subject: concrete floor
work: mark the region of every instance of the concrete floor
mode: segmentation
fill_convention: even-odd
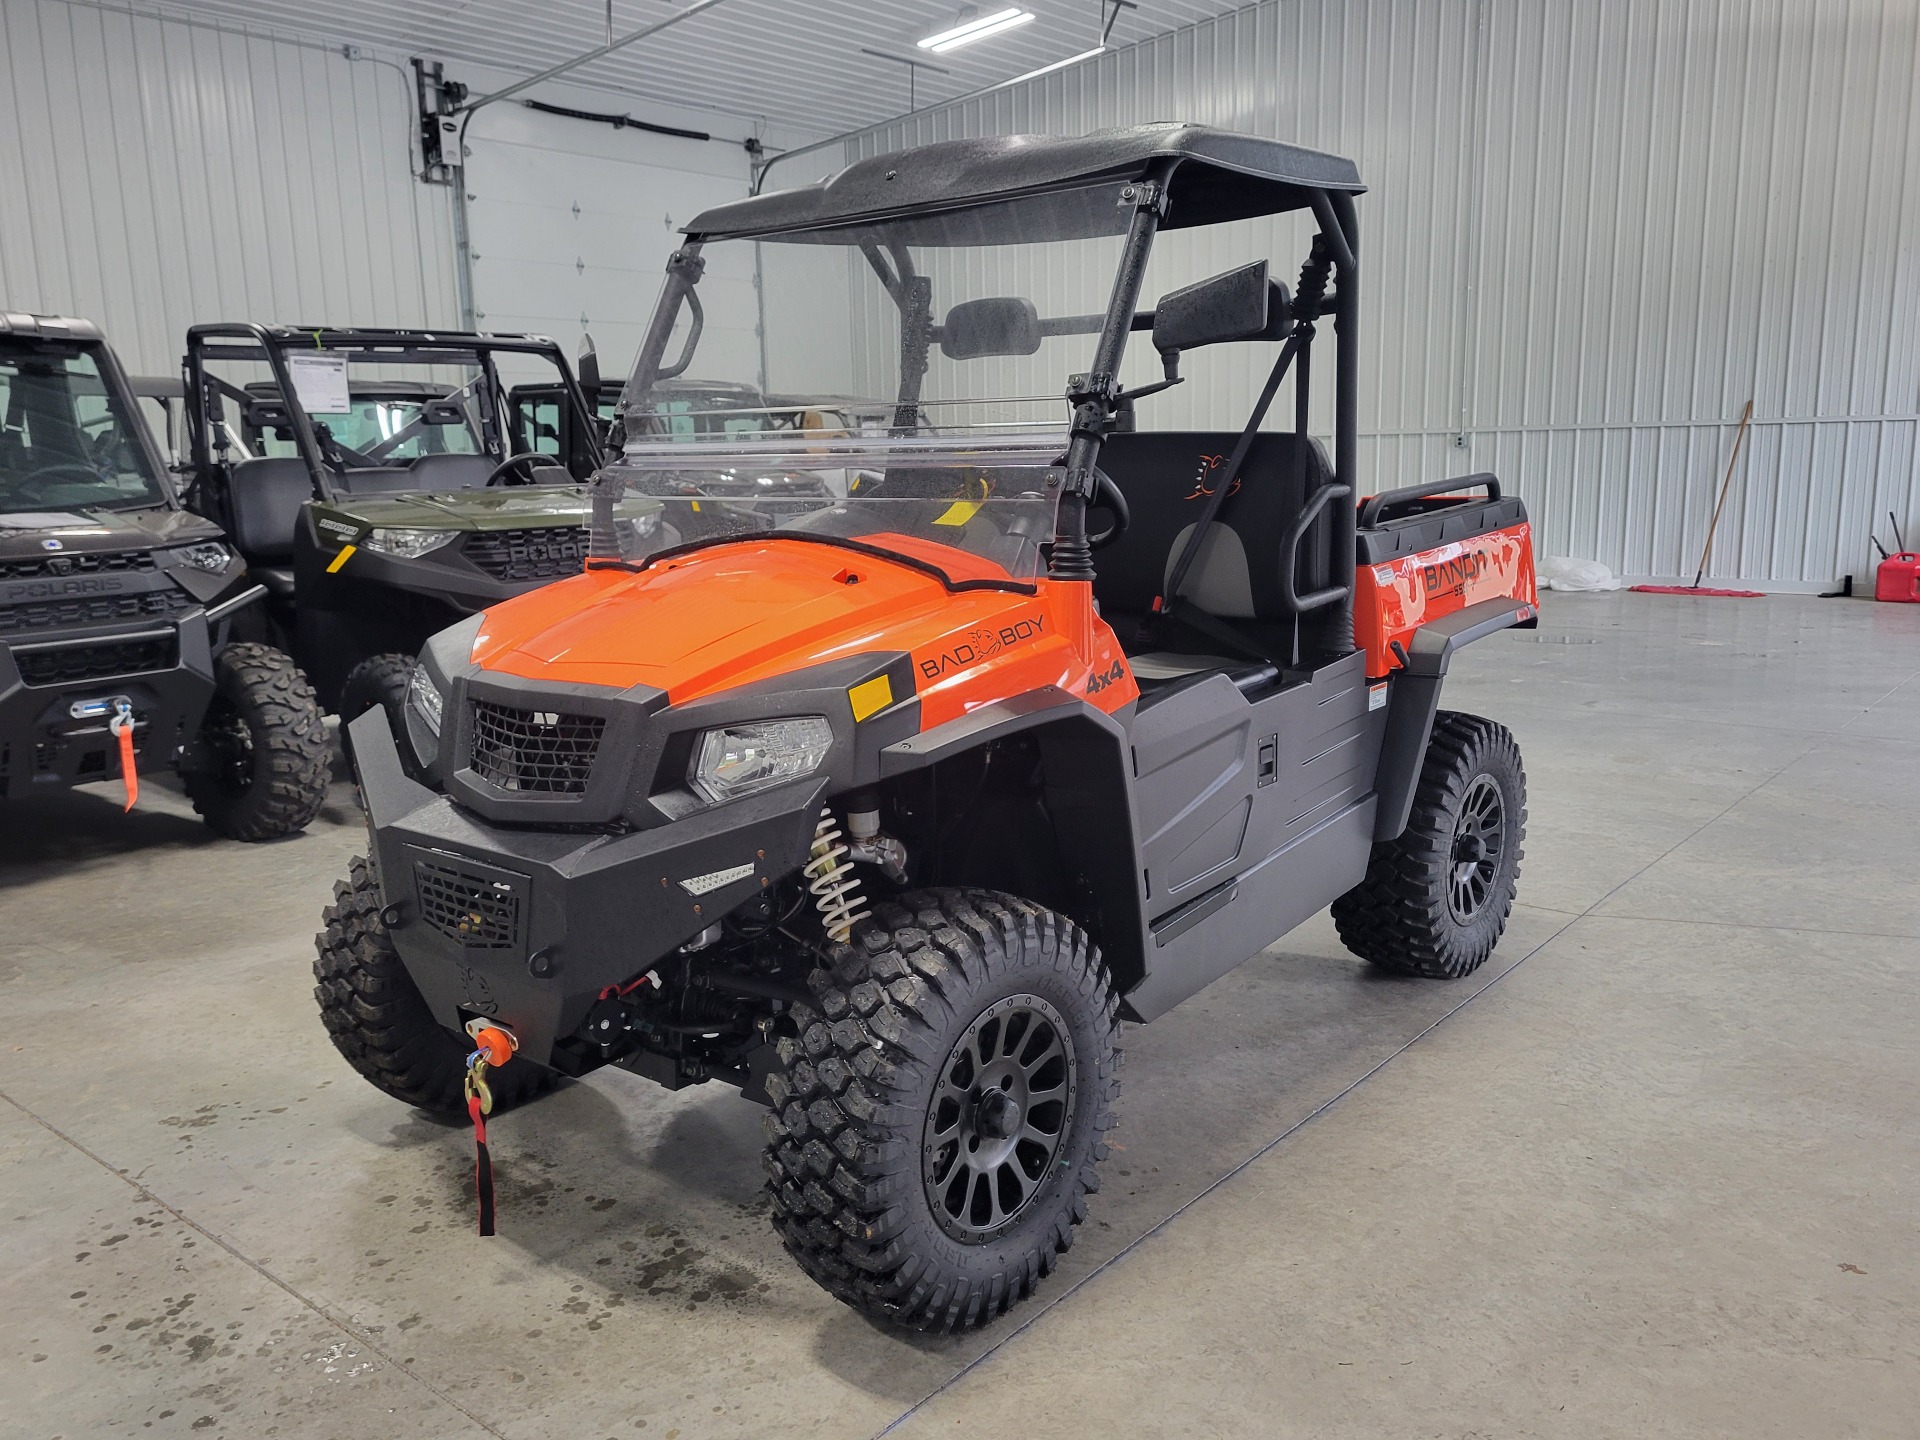
[[[1476,646],[1449,681],[1448,703],[1508,722],[1527,755],[1533,806],[1519,909],[1488,968],[1460,985],[1383,979],[1346,957],[1322,916],[1152,1027],[1130,1029],[1119,1149],[1080,1243],[1039,1301],[972,1338],[922,1341],[873,1328],[804,1281],[772,1239],[759,1189],[757,1110],[717,1086],[670,1096],[620,1072],[598,1075],[494,1126],[502,1237],[472,1235],[468,1133],[413,1114],[356,1079],[327,1044],[310,1000],[310,936],[331,883],[364,838],[346,786],[306,837],[255,849],[212,840],[170,791],[121,817],[115,787],[10,808],[0,826],[0,1435],[666,1437],[1017,1434],[1352,1436],[1888,1436],[1920,1434],[1920,884],[1920,609],[1782,597],[1747,601],[1618,596],[1550,596],[1542,629]]]

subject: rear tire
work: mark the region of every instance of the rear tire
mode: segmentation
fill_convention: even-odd
[[[286,655],[263,644],[237,643],[226,646],[214,660],[216,690],[197,737],[208,766],[183,775],[189,800],[210,827],[227,838],[250,842],[274,839],[302,830],[320,812],[330,783],[330,751],[321,711],[312,686]]]
[[[342,747],[350,763],[352,759],[351,742],[347,726],[361,715],[377,707],[384,710],[405,772],[413,779],[422,779],[407,732],[405,713],[408,692],[416,662],[405,654],[390,653],[372,656],[355,666],[343,685],[338,709]]]
[[[365,857],[353,858],[346,878],[334,886],[334,903],[323,912],[324,931],[316,936],[315,997],[334,1045],[362,1077],[390,1096],[423,1109],[452,1114],[465,1114],[464,1080],[470,1047],[462,1036],[436,1022],[392,944],[380,915],[384,902],[372,866]],[[487,1076],[497,1111],[546,1090],[554,1079],[552,1071],[515,1058]]]
[[[838,1299],[888,1323],[929,1331],[965,1330],[984,1324],[1034,1292],[1085,1219],[1116,1096],[1115,1000],[1097,949],[1072,920],[997,891],[942,889],[880,905],[828,968],[809,977],[818,1005],[793,1010],[799,1035],[778,1041],[780,1067],[766,1082],[776,1110],[765,1121],[774,1228],[803,1270]]]
[[[1365,880],[1334,902],[1331,915],[1346,948],[1379,967],[1430,978],[1458,979],[1481,967],[1499,941],[1513,903],[1527,819],[1525,777],[1517,745],[1508,729],[1482,717],[1443,711],[1437,714],[1406,830],[1400,837],[1374,845]]]

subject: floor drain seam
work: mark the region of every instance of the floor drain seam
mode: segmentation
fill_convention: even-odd
[[[179,1210],[139,1180],[109,1164],[102,1156],[5,1091],[0,1091],[0,1098],[23,1115],[137,1193],[141,1197],[234,1258],[252,1272],[345,1335],[373,1352],[390,1366],[499,1440],[507,1440],[504,1434],[447,1393],[394,1357],[378,1342],[261,1265],[229,1241]]]

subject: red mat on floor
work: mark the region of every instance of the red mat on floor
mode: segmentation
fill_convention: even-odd
[[[1721,589],[1706,587],[1650,585],[1642,584],[1629,587],[1631,591],[1642,593],[1685,595],[1731,598],[1764,598],[1764,593],[1748,590]]]

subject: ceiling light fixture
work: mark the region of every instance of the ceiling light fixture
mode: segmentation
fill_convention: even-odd
[[[1103,44],[1080,53],[1042,66],[1002,83],[1010,85],[1037,78],[1099,56],[1107,52],[1108,47]]]
[[[945,53],[1010,30],[1033,20],[1034,14],[1016,7],[1009,7],[929,36],[917,42],[918,48],[936,53]]]

